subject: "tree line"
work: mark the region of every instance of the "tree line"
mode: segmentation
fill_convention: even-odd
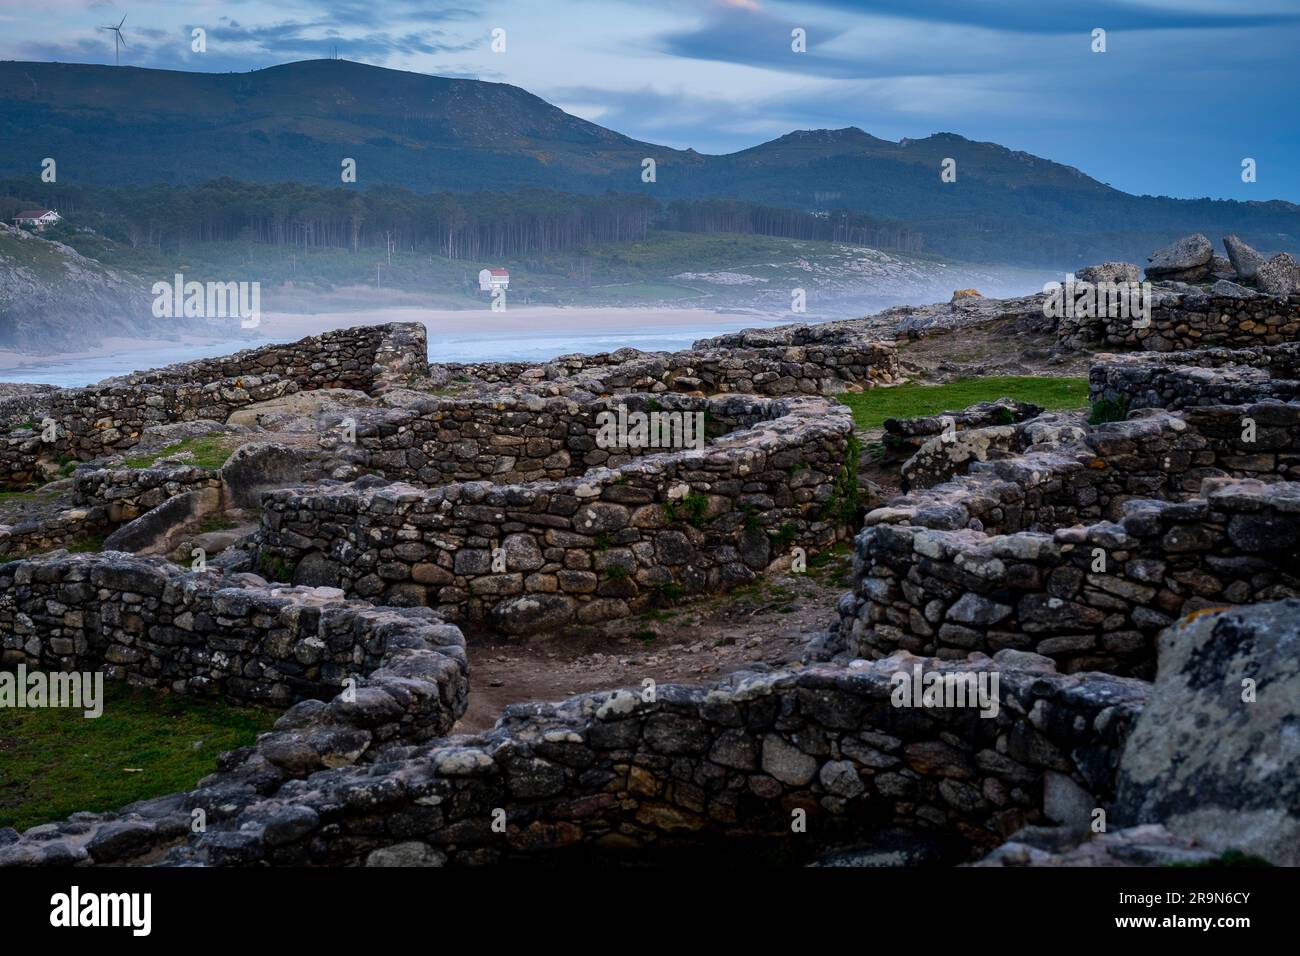
[[[706,200],[680,200],[669,204],[662,222],[664,228],[690,232],[723,232],[766,235],[785,238],[834,241],[904,252],[920,252],[923,245],[921,232],[905,222],[878,219],[863,213],[844,209],[816,212],[769,206],[736,200],[710,199]]]
[[[496,192],[422,194],[396,187],[377,187],[364,191],[292,183],[262,184],[222,178],[194,187],[167,185],[110,187],[45,184],[35,188],[28,179],[0,181],[0,214],[20,206],[56,208],[70,223],[90,227],[115,242],[173,252],[195,242],[245,241],[279,246],[422,251],[449,258],[479,261],[579,249],[592,244],[644,240],[652,228],[704,233],[742,233],[801,239],[823,239],[905,251],[920,251],[921,234],[904,222],[878,220],[861,213],[842,210],[814,213],[731,200],[678,200],[665,207],[649,196],[628,194],[580,195],[535,188]]]

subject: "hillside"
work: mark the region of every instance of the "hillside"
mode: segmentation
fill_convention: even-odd
[[[1243,202],[1136,197],[1111,188],[1064,164],[946,133],[892,143],[855,128],[796,132],[731,155],[711,156],[640,142],[565,113],[522,89],[504,84],[421,75],[338,60],[296,62],[250,73],[202,74],[75,64],[0,62],[0,175],[31,175],[45,156],[57,157],[61,182],[110,185],[195,184],[223,176],[253,182],[289,181],[352,189],[396,184],[419,192],[546,187],[569,193],[642,192],[657,199],[723,197],[819,212],[842,208],[907,223],[922,232],[926,251],[973,261],[1064,266],[1117,257],[1141,262],[1148,251],[1188,232],[1237,233],[1262,251],[1300,251],[1300,207],[1288,202]],[[344,187],[338,174],[345,156],[358,160],[358,183]],[[649,156],[658,161],[657,183],[641,183],[641,160]],[[949,156],[957,161],[957,182],[940,183],[939,164]]]
[[[148,284],[136,276],[108,268],[61,243],[46,240],[0,223],[0,349],[37,352],[76,351],[97,345],[102,338],[113,336],[158,336],[167,338],[186,331],[207,331],[207,324],[193,319],[155,319],[152,315]]]

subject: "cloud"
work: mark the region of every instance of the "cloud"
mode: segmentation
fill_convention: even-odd
[[[821,51],[825,45],[843,35],[843,30],[828,26],[813,26],[805,22],[789,21],[763,12],[756,7],[729,4],[712,12],[703,23],[693,28],[666,33],[656,39],[655,44],[660,51],[683,58],[721,61],[789,72],[814,73],[826,76],[849,77],[861,75],[865,65],[860,59],[827,54]],[[796,28],[806,29],[808,36],[807,52],[794,52],[792,32]]]
[[[1087,32],[1096,27],[1115,30],[1208,29],[1264,26],[1300,22],[1300,12],[1280,6],[1275,9],[1267,8],[1267,4],[1242,4],[1237,0],[1223,0],[1212,6],[1168,3],[1130,2],[1123,0],[1000,0],[996,2],[972,2],[968,0],[871,0],[869,8],[854,0],[810,0],[814,5],[859,14],[869,14],[935,23],[958,24],[1019,33],[1050,33]]]
[[[433,54],[465,52],[481,45],[481,40],[463,41],[452,39],[443,30],[429,30],[401,33],[382,31],[359,34],[341,34],[334,20],[319,19],[312,21],[293,21],[254,27],[242,27],[233,22],[209,29],[209,43],[219,42],[243,46],[251,52],[295,59],[328,56],[336,47],[342,56],[351,59],[388,59],[396,55]]]

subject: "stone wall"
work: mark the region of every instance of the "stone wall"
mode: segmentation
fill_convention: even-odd
[[[83,470],[74,477],[73,504],[89,510],[91,523],[104,527],[115,526],[134,519],[171,498],[189,491],[220,487],[220,470],[185,464],[150,467],[141,469],[121,468]]]
[[[537,386],[548,385],[560,391],[585,390],[597,395],[671,391],[708,394],[742,393],[772,396],[829,395],[854,387],[868,387],[901,381],[895,345],[859,336],[826,343],[786,344],[769,347],[748,347],[697,343],[692,350],[647,353],[632,349],[594,355],[565,355],[544,363],[487,363],[432,365],[430,371],[435,381]]]
[[[319,763],[292,761],[296,717],[287,715],[275,733],[228,757],[220,771],[191,792],[145,801],[114,814],[79,814],[76,822],[43,826],[0,849],[0,866],[129,862],[175,842],[164,863],[211,865],[425,865],[490,863],[519,858],[570,860],[635,853],[638,861],[684,851],[713,863],[759,851],[763,860],[808,861],[822,848],[900,826],[945,841],[950,858],[969,859],[1026,824],[1054,821],[1080,828],[1112,794],[1118,752],[1146,698],[1147,684],[1100,674],[1069,676],[1054,673],[1043,660],[1012,652],[999,659],[945,665],[903,656],[857,668],[822,666],[791,672],[737,674],[711,687],[659,686],[652,701],[630,691],[585,694],[560,704],[514,704],[489,733],[385,749],[382,761],[314,772]],[[969,707],[913,708],[892,706],[892,675],[918,665],[944,672],[999,672],[997,714],[985,718]],[[189,833],[190,810],[205,809],[207,833]],[[800,810],[806,827],[793,833]]]
[[[733,431],[786,415],[789,403],[742,396],[708,399],[671,394],[657,396],[635,395],[597,399],[546,398],[515,393],[494,399],[441,398],[421,400],[402,408],[359,416],[355,446],[366,453],[367,466],[387,478],[434,486],[450,482],[486,480],[501,484],[579,476],[594,466],[616,467],[643,455],[667,449],[601,447],[601,417],[605,412],[617,416],[621,407],[628,413],[703,415],[704,431],[698,435],[714,440]]]
[[[100,385],[175,385],[200,384],[249,376],[273,376],[293,381],[299,389],[345,388],[371,392],[382,382],[400,383],[409,375],[423,372],[427,361],[427,332],[421,323],[391,323],[332,330],[291,343],[266,345],[218,357],[176,364],[106,380]]]
[[[428,610],[401,610],[343,601],[337,591],[268,587],[256,576],[185,572],[163,561],[110,552],[80,555],[59,554],[0,565],[0,642],[3,666],[66,672],[102,671],[108,680],[244,701],[286,703],[335,694],[347,678],[390,693],[390,738],[423,739],[447,732],[464,710],[469,689],[463,635]]]
[[[965,475],[895,500],[869,513],[855,544],[855,590],[842,599],[830,649],[878,657],[898,648],[944,656],[1009,647],[1030,648],[1057,659],[1066,669],[1109,669],[1121,673],[1150,674],[1153,634],[1173,618],[1206,602],[1234,603],[1269,599],[1295,586],[1288,569],[1269,567],[1256,548],[1244,547],[1225,530],[1236,500],[1255,510],[1286,509],[1288,497],[1259,485],[1252,494],[1216,494],[1215,504],[1187,499],[1227,478],[1256,479],[1283,490],[1300,465],[1300,405],[1269,402],[1252,405],[1196,407],[1174,413],[1150,410],[1086,431],[1029,423],[1023,427],[1030,444],[1024,454],[970,464]],[[1093,568],[1098,547],[1109,566]],[[1246,419],[1255,423],[1253,436],[1242,430]],[[1274,560],[1280,545],[1273,544],[1264,558]],[[1280,513],[1278,527],[1290,527]]]
[[[195,466],[181,465],[141,469],[99,469],[78,473],[73,479],[72,507],[51,516],[36,516],[13,526],[0,525],[0,558],[9,558],[55,549],[86,537],[102,534],[141,515],[177,495],[206,488],[218,489],[221,483],[217,471]]]
[[[1151,407],[1174,409],[1202,405],[1230,405],[1274,399],[1285,402],[1300,399],[1300,345],[1288,345],[1243,349],[1206,349],[1155,354],[1117,355],[1102,354],[1091,367],[1089,377],[1090,401],[1120,402],[1126,410]]]
[[[297,391],[296,383],[273,375],[219,380],[204,384],[124,384],[60,390],[52,395],[44,414],[56,424],[55,439],[44,442],[40,422],[32,429],[19,429],[0,437],[0,485],[22,486],[43,480],[42,462],[65,460],[89,461],[128,450],[139,442],[146,426],[204,419],[223,421],[236,409]]]
[[[505,485],[459,481],[428,489],[400,483],[376,488],[372,480],[317,490],[282,490],[265,496],[261,537],[262,565],[304,583],[335,584],[363,598],[437,607],[458,621],[488,621],[511,634],[620,617],[663,596],[719,590],[747,582],[794,546],[817,550],[830,546],[853,520],[856,485],[849,448],[853,424],[848,408],[818,399],[756,400],[738,397],[704,402],[725,426],[741,426],[703,448],[644,454],[613,467],[595,466],[579,477]],[[421,408],[402,426],[386,423],[376,441],[407,444],[405,452],[376,454],[375,463],[391,473],[442,474],[418,448],[414,422],[438,423],[442,410]],[[544,426],[551,438],[510,435],[511,422],[483,435],[538,442],[536,461],[544,462],[561,454],[553,443],[570,441],[581,422],[562,423],[560,412]],[[569,456],[556,470],[587,466]],[[676,403],[688,408],[700,402],[682,397]],[[530,419],[521,415],[517,425],[527,431]],[[514,416],[507,406],[497,418]]]
[[[1278,344],[1295,340],[1300,332],[1300,295],[1277,297],[1253,293],[1243,288],[1239,296],[1221,296],[1194,289],[1183,291],[1155,290],[1152,296],[1150,322],[1146,328],[1135,328],[1132,317],[1063,317],[1058,323],[1057,336],[1062,345],[1071,348],[1117,348],[1164,352],[1218,346],[1241,347]]]
[[[1153,677],[1156,634],[1181,616],[1208,607],[1268,601],[1300,594],[1300,575],[1294,564],[1300,552],[1300,484],[1208,478],[1200,497],[1180,502],[1129,500],[1122,520],[1057,529],[1054,533],[1025,532],[992,536],[979,532],[934,530],[907,525],[871,524],[857,540],[857,559],[862,571],[855,596],[848,596],[842,607],[850,654],[880,658],[900,648],[926,655],[961,658],[973,650],[991,653],[1004,648],[1028,650],[1053,658],[1066,672],[1093,670]]]
[[[27,428],[15,428],[0,438],[0,486],[23,487],[47,478],[45,464],[72,459],[87,461],[129,449],[139,441],[144,428],[152,425],[207,419],[223,422],[237,409],[305,389],[328,388],[362,388],[380,393],[422,373],[428,356],[423,325],[393,324],[338,330],[287,345],[275,345],[118,378],[94,386],[50,392]],[[55,441],[42,441],[41,421],[48,417],[56,423]]]

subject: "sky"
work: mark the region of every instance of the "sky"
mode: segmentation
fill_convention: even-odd
[[[114,63],[114,34],[100,28],[124,17],[122,64],[207,72],[241,71],[331,55],[379,66],[516,84],[581,117],[641,140],[708,153],[734,152],[800,129],[858,127],[890,141],[947,131],[1063,162],[1119,189],[1138,194],[1300,202],[1300,0],[831,0],[487,0],[201,0],[0,0],[0,59]],[[1255,182],[1243,182],[1242,163],[1254,159]],[[204,30],[206,50],[194,51],[194,29]],[[795,51],[794,30],[804,31],[806,50]],[[496,30],[504,31],[504,49],[492,48]],[[1104,52],[1097,51],[1096,30],[1104,31]]]

